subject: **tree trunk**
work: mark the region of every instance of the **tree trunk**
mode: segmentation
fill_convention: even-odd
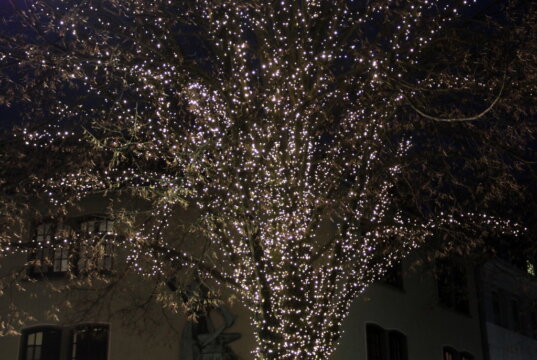
[[[267,331],[267,327],[254,329],[258,344],[255,360],[328,360],[335,349],[340,333],[338,325],[321,333],[315,323],[294,333],[290,333],[283,330],[286,327],[279,325],[274,328],[269,327],[275,331]]]

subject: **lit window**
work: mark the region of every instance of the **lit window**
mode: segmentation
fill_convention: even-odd
[[[34,243],[36,247],[29,255],[28,259],[31,264],[29,271],[30,275],[34,276],[39,275],[62,274],[69,270],[70,257],[69,244],[72,234],[70,228],[49,222],[38,225],[35,232]]]
[[[24,330],[23,329],[22,338],[22,342],[24,345],[19,357],[20,360],[56,360],[59,358],[61,345],[61,329],[54,327],[42,327]]]
[[[80,223],[81,235],[81,242],[79,255],[78,268],[79,272],[86,273],[94,270],[101,271],[111,271],[113,267],[114,255],[114,247],[113,238],[114,224],[112,220],[106,219],[92,219]]]
[[[52,223],[45,223],[38,225],[36,228],[36,240],[38,243],[49,244],[51,243],[53,235],[54,224]]]
[[[53,272],[66,272],[69,270],[70,256],[69,244],[73,235],[71,228],[62,224],[60,224],[56,227],[55,232],[53,261],[52,264],[53,268]]]
[[[96,235],[113,234],[114,229],[114,225],[113,220],[107,219],[90,219],[92,220],[87,220],[80,223],[80,228],[82,233],[85,234]]]
[[[28,334],[26,340],[26,358],[30,360],[31,359],[41,359],[42,348],[43,342],[43,332],[41,331]]]
[[[68,271],[69,267],[69,250],[67,247],[63,246],[59,246],[54,249],[53,260],[53,272],[64,272]]]
[[[30,255],[28,259],[34,261],[32,266],[30,270],[33,274],[42,273],[42,274],[50,272],[50,262],[53,256],[52,247],[53,232],[53,228],[54,228],[52,223],[44,223],[36,226],[35,244],[36,248]]]
[[[19,360],[59,360],[60,358],[66,360],[106,360],[108,351],[108,335],[109,329],[108,325],[96,324],[85,324],[73,328],[69,327],[64,328],[56,326],[43,326],[27,329],[22,331],[21,345],[19,356]]]

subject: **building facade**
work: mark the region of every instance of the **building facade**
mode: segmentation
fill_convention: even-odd
[[[0,360],[130,360],[161,359],[190,360],[251,359],[255,344],[248,313],[240,304],[215,308],[210,315],[199,314],[197,322],[193,322],[162,307],[155,297],[154,285],[150,278],[127,278],[121,283],[111,285],[95,282],[95,290],[83,288],[84,274],[98,272],[104,274],[117,270],[121,261],[119,248],[114,244],[114,223],[103,215],[97,203],[94,210],[60,223],[50,221],[33,224],[27,237],[46,245],[28,254],[9,255],[2,258],[0,272],[2,276],[19,271],[27,261],[34,264],[26,269],[28,280],[22,284],[28,291],[5,292],[0,298],[0,316],[3,323],[17,323],[17,317],[29,319],[17,335],[0,337]],[[412,257],[389,271],[384,280],[371,286],[353,304],[343,326],[344,331],[332,360],[537,360],[537,312],[531,312],[537,288],[528,274],[515,271],[501,262],[489,262],[478,271],[459,259],[444,259],[418,265],[416,260]],[[87,252],[83,247],[73,248],[67,240],[73,228],[84,236],[93,237],[100,246],[96,254]],[[74,276],[81,281],[80,290],[74,291],[65,302],[67,294],[61,291],[66,276]]]
[[[58,308],[56,320],[51,320],[50,308],[63,294],[50,294],[50,285],[61,281],[61,252],[57,251],[58,261],[49,270],[50,278],[37,280],[27,286],[43,287],[42,294],[29,298],[19,294],[23,309],[31,309],[34,320],[24,326],[20,336],[8,336],[0,338],[0,359],[27,360],[71,360],[176,359],[185,360],[250,359],[254,343],[247,312],[239,306],[221,309],[195,323],[190,323],[182,317],[162,311],[155,302],[138,312],[134,311],[127,316],[140,316],[139,322],[114,315],[123,311],[121,304],[132,306],[124,297],[131,299],[140,296],[139,303],[145,301],[140,289],[150,287],[150,282],[138,282],[135,288],[115,299],[110,307],[81,322],[76,316],[77,308],[65,311],[75,317],[63,316],[64,310]],[[344,331],[337,350],[332,359],[337,360],[484,360],[476,287],[473,276],[461,275],[472,273],[439,268],[447,264],[438,264],[411,271],[406,264],[390,272],[385,280],[372,286],[354,303],[344,324]],[[9,310],[4,297],[2,308],[4,318]],[[20,255],[12,262],[25,262],[24,258]]]
[[[390,281],[385,281],[371,286],[353,305],[344,326],[345,332],[335,358],[343,360],[351,359],[364,360],[427,360],[431,359],[446,360],[457,360],[483,359],[477,295],[474,279],[471,275],[470,269],[463,264],[456,265],[444,261],[422,266],[412,270],[403,264],[400,281],[393,281],[394,276],[389,277]]]
[[[515,266],[508,261],[497,258],[487,262],[480,270],[480,294],[484,327],[485,350],[489,360],[528,360],[537,359],[537,283],[535,279],[535,271],[534,264],[528,261],[523,264],[525,269]]]

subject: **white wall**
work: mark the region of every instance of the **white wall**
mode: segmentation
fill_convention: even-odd
[[[482,360],[483,358],[475,288],[472,273],[468,271],[470,310],[470,315],[466,315],[451,309],[438,305],[436,285],[436,281],[430,272],[425,269],[409,274],[409,270],[404,272],[404,292],[387,284],[377,284],[370,287],[360,299],[356,300],[352,306],[350,314],[343,326],[345,330],[334,358],[338,360],[366,360],[366,347],[365,324],[369,322],[377,324],[386,329],[400,331],[408,337],[408,360],[442,360],[442,348],[447,345],[459,351],[466,351],[472,354],[476,360]]]
[[[487,330],[490,353],[490,360],[533,360],[537,359],[537,340],[518,334],[510,330],[491,323],[487,323]]]

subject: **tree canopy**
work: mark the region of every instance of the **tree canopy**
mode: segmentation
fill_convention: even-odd
[[[231,289],[251,311],[258,342],[257,359],[325,359],[333,352],[351,301],[415,248],[442,234],[478,237],[482,230],[513,229],[495,206],[520,189],[515,169],[531,164],[535,104],[535,7],[530,2],[454,1],[173,1],[39,1],[22,5],[4,19],[6,31],[0,37],[1,103],[18,109],[21,117],[16,135],[21,154],[33,148],[34,156],[62,162],[45,169],[17,164],[30,176],[29,193],[47,197],[53,207],[65,209],[68,203],[96,193],[107,195],[123,194],[144,200],[142,208],[110,208],[111,216],[124,224],[125,245],[132,267],[165,283],[180,273],[192,273]],[[193,220],[180,221],[185,208],[196,214]],[[8,184],[11,172],[2,175]],[[2,157],[12,163],[16,156]]]

